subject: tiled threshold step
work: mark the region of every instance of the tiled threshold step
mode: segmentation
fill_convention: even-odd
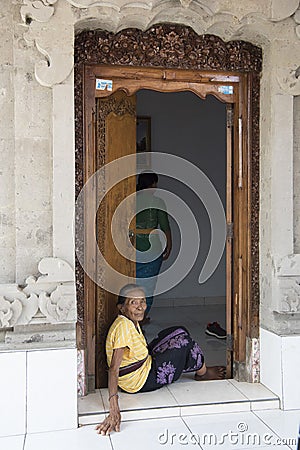
[[[154,392],[130,394],[119,392],[119,402],[123,421],[195,415],[202,414],[207,414],[274,409],[278,409],[280,405],[278,397],[263,385],[239,382],[231,380],[197,382],[185,376],[175,383]],[[85,397],[78,399],[79,415],[79,425],[89,425],[101,422],[109,410],[108,389],[101,389]]]

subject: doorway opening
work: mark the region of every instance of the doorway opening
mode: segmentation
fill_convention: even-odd
[[[183,92],[165,93],[147,90],[141,90],[136,93],[137,134],[137,151],[146,151],[144,157],[147,169],[152,170],[151,157],[155,152],[163,152],[183,158],[193,164],[208,177],[216,189],[226,212],[227,184],[227,155],[232,149],[227,149],[227,132],[226,125],[227,105],[213,96],[208,96],[204,101],[193,93],[188,91]],[[200,284],[198,280],[200,271],[208,254],[211,241],[211,224],[206,209],[196,193],[177,179],[159,174],[158,188],[167,190],[177,196],[189,207],[197,222],[200,233],[200,248],[196,261],[187,276],[178,284],[166,292],[154,297],[154,303],[149,314],[151,321],[143,327],[148,342],[154,338],[160,330],[174,324],[180,324],[186,327],[202,348],[208,365],[226,365],[226,338],[231,326],[230,322],[226,327],[226,247],[216,270],[205,283]],[[169,215],[172,239],[172,250],[168,259],[162,263],[161,272],[171,267],[178,256],[182,240],[187,238],[194,239],[189,229],[181,229],[174,218]],[[207,323],[219,322],[222,331],[215,325],[207,329]],[[226,374],[231,377],[231,363]]]
[[[176,92],[194,94],[205,100],[211,95],[226,105],[226,148],[232,147],[232,154],[227,153],[227,166],[226,180],[231,179],[232,192],[228,196],[228,185],[226,189],[227,238],[226,243],[226,268],[231,267],[232,273],[226,272],[226,299],[230,299],[226,306],[227,324],[232,321],[226,342],[227,352],[227,366],[232,368],[232,377],[242,381],[256,381],[259,367],[253,363],[255,344],[258,337],[259,315],[259,246],[259,76],[262,60],[261,49],[243,41],[225,42],[215,36],[198,36],[191,28],[180,25],[163,24],[154,26],[146,31],[127,29],[115,35],[104,31],[84,31],[77,36],[75,42],[76,187],[77,196],[84,184],[99,167],[99,163],[104,165],[108,162],[111,152],[106,150],[97,115],[98,98],[107,101],[103,118],[108,111],[114,95],[124,95],[122,103],[113,101],[115,106],[121,105],[120,111],[132,111],[129,99],[142,90],[157,91],[161,93]],[[114,304],[98,287],[77,262],[76,272],[78,315],[78,330],[77,337],[78,347],[84,354],[88,391],[106,384],[105,368],[106,362],[104,348],[105,334],[115,312],[109,305]],[[83,252],[90,273],[98,270],[94,245],[89,241],[90,232],[94,225],[94,199],[86,207],[84,222],[85,241],[77,243],[77,248]],[[98,80],[111,82],[112,91],[96,89]],[[108,240],[103,232],[98,235],[102,244]],[[232,201],[231,208],[227,208],[229,197]]]

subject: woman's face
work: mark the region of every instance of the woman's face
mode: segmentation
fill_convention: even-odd
[[[145,311],[147,306],[146,301],[145,295],[143,290],[137,290],[132,291],[132,297],[127,297],[125,302],[120,309],[123,315],[124,315],[128,318],[134,322],[137,322],[143,320]]]

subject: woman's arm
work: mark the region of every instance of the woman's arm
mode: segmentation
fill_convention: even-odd
[[[108,435],[112,430],[120,431],[121,416],[118,401],[118,382],[119,370],[122,360],[125,347],[122,348],[114,349],[111,364],[108,373],[108,384],[110,412],[107,418],[95,428],[99,434],[104,435]]]
[[[172,240],[171,231],[170,229],[166,231],[165,232],[165,233],[167,241],[166,247],[163,254],[163,260],[166,260],[168,258],[172,248]]]
[[[163,260],[165,260],[168,258],[172,248],[172,237],[171,232],[168,215],[165,203],[162,199],[159,199],[160,203],[160,209],[157,210],[157,213],[158,223],[162,231],[165,233],[167,242],[166,243],[166,247],[163,253]]]

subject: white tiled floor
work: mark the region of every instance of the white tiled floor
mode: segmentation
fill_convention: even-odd
[[[230,402],[247,401],[246,397],[241,393],[227,380],[223,380],[219,381],[198,382],[192,381],[191,382],[182,384],[174,383],[168,386],[169,391],[174,395],[179,404],[184,405],[206,404],[227,402],[230,398]]]
[[[177,325],[183,325],[188,329],[192,337],[198,342],[204,353],[207,365],[225,365],[226,361],[226,340],[220,340],[214,337],[206,336],[205,331],[208,322],[218,321],[222,327],[225,328],[225,304],[200,305],[196,305],[171,307],[153,307],[150,312],[151,320],[150,324],[144,326],[144,330],[146,337],[149,342],[156,337],[158,332],[167,327]]]
[[[300,423],[300,410],[281,411],[283,410],[271,410],[269,411],[256,411],[255,413],[257,417],[265,423],[277,434],[282,438],[289,439],[294,436],[295,432],[299,427]],[[295,445],[291,445],[291,448],[295,449],[298,447]]]
[[[110,438],[109,437],[99,436],[95,431],[93,426],[85,426],[87,427],[82,427],[75,430],[65,430],[53,432],[30,434],[26,436],[24,450],[95,450],[101,448],[101,450],[112,450]],[[8,450],[16,450],[12,448]]]
[[[213,436],[211,441],[203,439],[200,443],[203,450],[219,448],[232,449],[247,449],[255,447],[262,448],[272,446],[273,449],[279,437],[267,424],[263,422],[251,412],[244,412],[242,413],[233,413],[224,415],[220,414],[218,416],[214,415],[208,416],[184,417],[183,419],[191,431],[191,432],[204,437],[205,433],[210,434]],[[290,436],[297,438],[297,426],[294,432],[294,436]],[[280,448],[285,448],[281,444]]]
[[[120,433],[113,433],[108,437],[99,436],[94,429],[94,426],[87,426],[74,430],[29,434],[25,437],[25,446],[23,446],[25,436],[17,436],[0,438],[0,450],[122,450],[156,450],[165,448],[178,450],[183,448],[208,450],[209,449],[231,450],[256,449],[296,449],[296,443],[286,446],[278,443],[280,439],[297,439],[300,414],[300,410],[288,411],[276,411],[244,412],[221,414],[216,414],[128,421],[122,423]]]
[[[24,435],[18,435],[16,436],[1,437],[0,440],[0,449],[3,450],[23,450],[24,447],[25,437]]]

